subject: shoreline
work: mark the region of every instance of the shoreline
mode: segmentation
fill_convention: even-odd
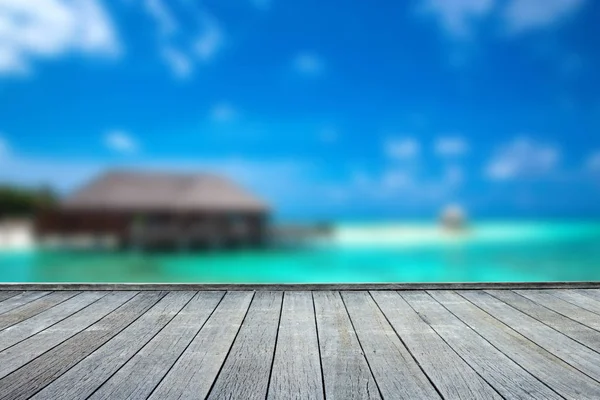
[[[459,245],[488,244],[506,245],[524,243],[541,243],[573,239],[590,238],[600,238],[600,222],[582,221],[575,222],[541,221],[503,221],[501,222],[486,222],[469,225],[462,230],[454,231],[446,229],[437,224],[396,223],[332,224],[330,234],[323,236],[308,237],[304,243],[316,248],[331,247],[378,247],[413,248],[437,246],[445,247]],[[25,252],[40,249],[35,240],[30,223],[20,222],[21,223],[0,224],[0,252]],[[277,244],[277,237],[272,241]]]
[[[36,246],[33,231],[32,222],[19,221],[17,222],[0,222],[0,251],[28,251],[35,250]]]

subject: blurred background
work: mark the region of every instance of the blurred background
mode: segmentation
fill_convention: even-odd
[[[425,0],[369,2],[257,0],[70,0],[0,0],[0,281],[146,281],[267,282],[553,280],[600,280],[600,112],[599,3],[588,0]],[[151,230],[171,239],[173,251],[132,236],[132,230]],[[198,183],[193,177],[208,174],[231,183],[230,189]],[[105,186],[102,180],[117,173],[135,177]],[[243,196],[250,196],[266,207],[248,211]],[[200,230],[208,237],[191,244],[190,232]]]

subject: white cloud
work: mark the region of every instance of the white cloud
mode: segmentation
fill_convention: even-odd
[[[533,29],[548,28],[564,21],[582,8],[587,0],[507,0],[503,1],[495,0],[421,0],[419,12],[430,15],[436,18],[440,26],[450,37],[462,40],[470,38],[484,19],[490,18],[495,22],[500,23],[503,30],[510,34],[519,34]]]
[[[138,151],[138,145],[134,138],[126,132],[121,130],[115,130],[108,132],[105,136],[105,142],[108,147],[113,150],[122,153],[134,153]]]
[[[470,36],[473,29],[473,25],[491,12],[494,6],[494,0],[424,0],[420,10],[424,13],[431,14],[437,18],[442,28],[450,35],[457,38],[465,38]]]
[[[460,137],[441,137],[436,140],[434,145],[436,153],[441,156],[446,157],[456,157],[465,155],[469,150],[469,145],[465,139]]]
[[[210,116],[213,121],[225,123],[226,122],[230,122],[236,119],[238,113],[234,107],[231,104],[224,102],[214,105],[210,111]]]
[[[533,141],[527,138],[518,138],[499,150],[488,164],[485,171],[486,176],[490,179],[495,180],[509,180],[521,178],[530,178],[546,175],[554,171],[560,159],[560,153],[559,149],[551,145],[546,144]]]
[[[164,3],[160,0],[146,0],[144,4],[146,12],[153,18],[154,18],[158,26],[161,36],[169,36],[174,33],[178,30],[178,24]]]
[[[563,21],[581,8],[586,0],[511,0],[507,6],[504,15],[507,31],[514,34],[529,30],[548,27],[554,25]]]
[[[224,37],[223,32],[216,20],[206,14],[203,19],[203,31],[195,41],[194,48],[197,55],[202,62],[207,62],[211,61],[224,45]]]
[[[193,63],[190,56],[172,44],[170,38],[176,34],[179,29],[179,24],[177,20],[162,0],[144,0],[144,9],[156,23],[159,35],[159,51],[161,57],[169,67],[175,77],[182,79],[188,78],[191,74],[193,69]]]
[[[586,163],[586,167],[588,171],[595,173],[598,172],[600,173],[600,150],[590,155]]]
[[[325,68],[325,63],[317,54],[310,52],[301,52],[296,55],[293,60],[293,67],[296,72],[302,75],[307,76],[316,76],[320,75],[324,72]]]
[[[388,140],[385,145],[385,151],[388,157],[395,159],[402,160],[412,159],[418,156],[420,152],[421,147],[419,142],[412,138],[394,138]]]
[[[23,74],[31,71],[35,60],[42,59],[50,59],[73,53],[100,56],[115,56],[120,52],[120,46],[114,26],[99,0],[82,0],[74,1],[52,0],[0,0],[0,74]]]
[[[196,11],[189,11],[194,14],[192,19],[195,23],[196,27],[189,27],[185,31],[180,29],[180,20],[185,20],[189,17],[174,13],[167,7],[168,3],[161,0],[145,0],[145,10],[156,22],[159,33],[158,38],[158,45],[160,54],[177,78],[188,78],[194,70],[197,63],[207,63],[213,60],[225,45],[224,34],[219,22],[204,10]]]
[[[176,77],[181,78],[185,78],[189,77],[192,71],[192,63],[188,57],[183,53],[172,47],[168,46],[164,46],[162,49],[162,56],[169,66]]]

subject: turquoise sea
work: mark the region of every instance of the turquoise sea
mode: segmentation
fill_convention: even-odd
[[[433,225],[419,224],[344,224],[337,226],[333,237],[326,240],[315,240],[300,247],[263,250],[183,253],[93,252],[87,251],[46,251],[36,250],[0,252],[0,282],[148,282],[197,283],[334,283],[418,282],[581,281],[600,281],[600,222],[572,222],[499,222],[474,224],[464,234],[454,235],[443,232]]]

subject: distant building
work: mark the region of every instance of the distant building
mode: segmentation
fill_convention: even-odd
[[[441,224],[444,228],[449,230],[456,231],[461,230],[465,228],[467,223],[467,217],[466,213],[460,206],[456,205],[448,205],[442,212],[440,216],[440,220]]]
[[[223,247],[261,244],[265,240],[270,209],[266,203],[226,178],[205,174],[190,175],[123,171],[105,173],[61,202],[57,208],[39,215],[36,224],[36,232],[39,237],[56,236],[71,237],[80,235],[111,237],[124,246],[161,248],[166,247]]]

